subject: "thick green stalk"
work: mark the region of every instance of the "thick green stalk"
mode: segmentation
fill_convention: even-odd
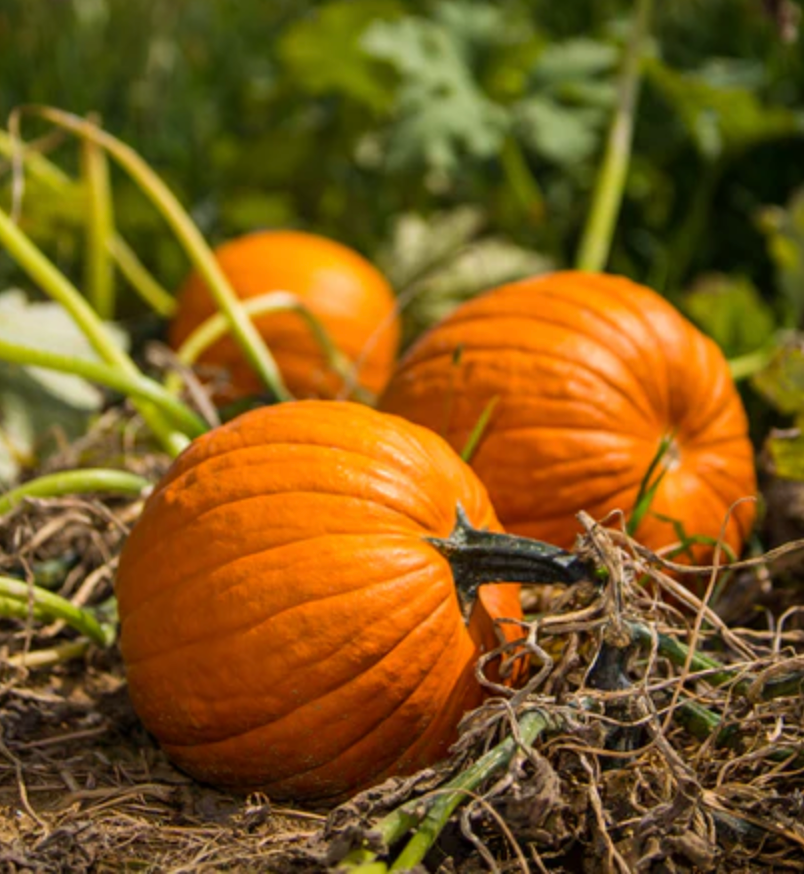
[[[9,577],[0,576],[0,616],[25,619],[31,616],[38,620],[62,620],[97,644],[104,647],[108,646],[114,641],[114,627],[102,625],[89,610],[80,608],[58,595]]]
[[[126,353],[116,345],[91,307],[74,286],[30,240],[4,211],[0,209],[0,244],[4,245],[9,254],[50,297],[64,307],[82,331],[93,348],[104,361],[122,373],[132,376],[141,376],[140,371]],[[167,451],[176,456],[184,449],[188,442],[185,435],[176,433],[160,412],[147,403],[140,401],[134,403],[151,430]]]
[[[519,748],[516,739],[509,737],[492,749],[443,787],[436,795],[429,799],[418,799],[401,806],[383,819],[375,828],[385,845],[391,846],[415,826],[416,831],[389,870],[394,871],[409,870],[422,861],[455,810],[474,790],[508,765]],[[522,743],[529,747],[543,732],[554,729],[561,723],[558,718],[535,709],[523,715],[519,722],[519,734]],[[373,862],[376,857],[365,850],[356,850],[348,856],[339,870],[354,872]]]
[[[263,381],[280,400],[289,400],[291,396],[284,384],[273,357],[244,310],[209,246],[178,200],[141,157],[132,149],[110,134],[78,116],[51,107],[24,107],[25,111],[38,116],[102,147],[130,174],[159,210],[187,252],[219,307],[231,324],[232,332],[247,358]]]
[[[690,659],[688,646],[667,635],[656,634],[658,652],[676,666],[684,668],[689,661],[689,670],[694,673],[706,673],[704,680],[712,686],[721,686],[734,681],[733,690],[740,695],[748,695],[756,679],[756,674],[745,674],[741,668],[730,668],[714,658],[695,652]],[[761,700],[770,700],[781,697],[794,697],[804,694],[804,672],[791,672],[768,679],[757,692]],[[653,637],[649,629],[643,625],[631,622],[627,624],[635,641],[647,648],[652,646]]]
[[[208,429],[201,419],[159,383],[143,375],[137,370],[131,373],[103,363],[27,347],[0,340],[0,360],[24,366],[37,366],[82,377],[122,393],[134,399],[140,399],[159,409],[183,433],[175,435],[174,442],[181,450],[193,438],[205,433]]]
[[[609,131],[603,160],[598,173],[577,259],[577,269],[602,272],[607,264],[624,191],[630,161],[635,117],[641,78],[642,58],[648,35],[653,0],[637,0],[635,16],[620,75],[617,104]]]
[[[118,492],[126,494],[139,495],[152,486],[148,480],[135,474],[124,471],[92,468],[65,471],[45,475],[29,481],[5,493],[0,496],[0,516],[6,513],[26,497],[47,497],[96,492]]]
[[[85,285],[87,297],[99,317],[104,320],[112,320],[115,314],[115,286],[114,263],[109,251],[109,241],[114,233],[113,206],[107,158],[102,149],[90,141],[83,141],[81,153],[82,174],[88,194],[86,208]]]

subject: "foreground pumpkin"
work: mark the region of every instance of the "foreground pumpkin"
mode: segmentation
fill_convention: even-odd
[[[275,797],[326,799],[341,797],[388,775],[410,773],[444,756],[464,712],[480,703],[482,691],[473,671],[479,653],[498,645],[492,619],[521,616],[517,585],[481,585],[492,580],[576,579],[583,572],[575,558],[550,547],[495,532],[500,527],[481,482],[439,436],[400,419],[348,402],[299,401],[253,411],[196,440],[175,463],[149,499],[121,554],[116,584],[121,624],[121,643],[133,705],[144,723],[178,765],[202,781],[240,791],[260,789]],[[504,633],[519,637],[520,630],[503,624]]]
[[[277,291],[291,292],[316,316],[340,351],[357,367],[357,384],[376,395],[390,376],[398,349],[400,330],[393,292],[384,277],[357,252],[324,237],[296,231],[268,231],[249,234],[222,245],[215,252],[220,265],[241,300]],[[289,390],[297,397],[336,397],[344,388],[342,381],[326,364],[324,355],[305,321],[296,313],[272,313],[255,318],[255,324],[273,354]],[[198,362],[227,370],[232,386],[216,399],[230,401],[266,390],[230,335],[211,346]],[[192,273],[179,293],[177,311],[169,328],[169,343],[177,349],[195,328],[217,311],[211,295],[198,273]]]
[[[755,494],[756,481],[745,413],[720,349],[659,295],[643,286],[615,276],[566,271],[505,285],[465,304],[420,339],[404,357],[378,405],[442,433],[455,449],[462,449],[486,409],[496,401],[471,465],[486,486],[501,522],[509,531],[569,547],[580,529],[575,514],[582,509],[599,518],[617,508],[630,515],[642,481],[665,440],[670,441],[656,471],[666,473],[636,534],[641,543],[657,549],[678,541],[675,519],[687,534],[718,538],[727,511],[736,500]],[[738,553],[755,519],[753,501],[736,506],[725,529],[725,541]],[[695,558],[705,561],[712,555],[711,547],[698,547]]]

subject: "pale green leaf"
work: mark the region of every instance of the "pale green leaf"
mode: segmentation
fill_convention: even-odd
[[[396,120],[389,133],[388,159],[391,166],[404,166],[422,162],[434,169],[447,172],[456,170],[463,154],[476,158],[487,158],[499,150],[509,125],[508,113],[504,108],[488,98],[478,86],[465,56],[465,47],[447,27],[437,21],[408,17],[397,22],[376,22],[368,28],[362,39],[362,46],[368,54],[391,65],[402,78],[394,108]]]
[[[361,34],[373,22],[397,17],[404,8],[395,0],[334,0],[320,6],[313,15],[299,19],[284,33],[277,46],[279,56],[289,76],[299,88],[313,95],[341,93],[377,111],[385,111],[393,99],[394,83],[392,79],[384,75],[378,64],[361,46]]]
[[[580,163],[590,158],[598,149],[606,121],[606,114],[594,108],[564,107],[550,98],[536,96],[520,101],[515,108],[515,119],[516,129],[527,146],[556,164],[568,166]]]
[[[613,45],[586,38],[576,38],[547,46],[539,57],[532,74],[534,80],[538,85],[547,86],[556,85],[575,79],[592,79],[610,71],[617,65],[619,55],[617,48]]]
[[[755,388],[763,395],[781,412],[789,414],[804,414],[804,337],[799,336],[792,338],[778,350],[768,366],[754,377],[752,381]]]
[[[693,321],[718,343],[728,358],[747,354],[765,345],[772,339],[776,329],[775,318],[772,308],[762,298],[755,286],[745,277],[711,274],[700,279],[692,290],[686,294],[683,300],[683,308]]]
[[[804,481],[804,435],[799,427],[785,431],[774,430],[766,442],[766,448],[770,458],[774,474],[778,477],[800,481]]]
[[[790,327],[798,325],[804,312],[804,188],[794,194],[786,208],[770,207],[762,211],[759,218],[759,226],[765,232],[769,255],[775,266],[777,280],[785,305],[785,324]]]
[[[56,430],[70,440],[83,433],[91,416],[103,405],[103,394],[99,389],[80,378],[35,367],[26,367],[0,362],[0,485],[7,486],[15,479],[21,467],[34,462],[51,444]],[[30,303],[22,291],[10,290],[0,294],[0,339],[34,348],[95,360],[97,357],[84,336],[64,309],[56,303]],[[124,349],[127,345],[127,338],[124,332],[112,325],[106,325],[115,340]]]

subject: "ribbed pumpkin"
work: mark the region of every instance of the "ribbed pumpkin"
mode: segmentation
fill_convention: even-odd
[[[635,536],[649,547],[660,548],[678,541],[673,525],[659,517],[680,521],[686,534],[718,537],[726,513],[735,500],[755,494],[755,472],[745,413],[721,350],[654,291],[621,277],[566,270],[502,286],[463,305],[418,341],[402,360],[377,406],[434,429],[460,450],[488,405],[498,399],[471,464],[487,488],[500,520],[508,531],[569,547],[580,529],[574,515],[582,509],[599,518],[615,508],[631,513],[642,480],[666,437],[671,445],[661,461],[667,472]],[[728,544],[739,553],[755,514],[753,501],[737,506],[725,531]],[[701,547],[695,557],[706,561],[712,549]]]
[[[384,277],[363,256],[339,243],[317,235],[295,231],[266,231],[249,234],[221,245],[215,252],[218,262],[241,300],[279,290],[293,293],[318,318],[340,351],[358,365],[357,382],[375,395],[384,387],[394,364],[399,344],[400,329],[393,292]],[[342,382],[326,365],[325,358],[305,322],[297,313],[275,313],[257,317],[254,322],[269,346],[291,393],[298,397],[333,398],[343,389]],[[262,384],[230,335],[209,348],[198,363],[216,366],[228,372],[232,390],[216,398],[222,402],[265,391]],[[217,311],[204,280],[193,272],[178,294],[178,308],[169,328],[169,343],[177,349],[195,328]]]
[[[141,719],[178,766],[203,781],[239,791],[262,789],[274,797],[328,799],[341,797],[387,775],[409,773],[442,757],[455,737],[459,717],[482,700],[473,667],[480,653],[498,644],[492,618],[521,616],[517,585],[485,585],[469,614],[479,583],[502,579],[577,579],[577,559],[545,546],[494,532],[500,527],[481,482],[439,436],[401,419],[350,402],[298,401],[250,412],[196,440],[174,464],[149,499],[121,554],[116,585],[130,696]],[[462,520],[462,514],[475,526],[493,531],[472,531]],[[522,633],[505,625],[509,637]]]

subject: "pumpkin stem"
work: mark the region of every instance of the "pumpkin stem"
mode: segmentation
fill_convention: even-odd
[[[452,570],[464,622],[468,625],[480,586],[487,583],[516,582],[576,582],[589,576],[589,569],[578,557],[553,545],[525,537],[473,528],[462,506],[457,504],[455,527],[448,538],[425,537],[448,561]]]

